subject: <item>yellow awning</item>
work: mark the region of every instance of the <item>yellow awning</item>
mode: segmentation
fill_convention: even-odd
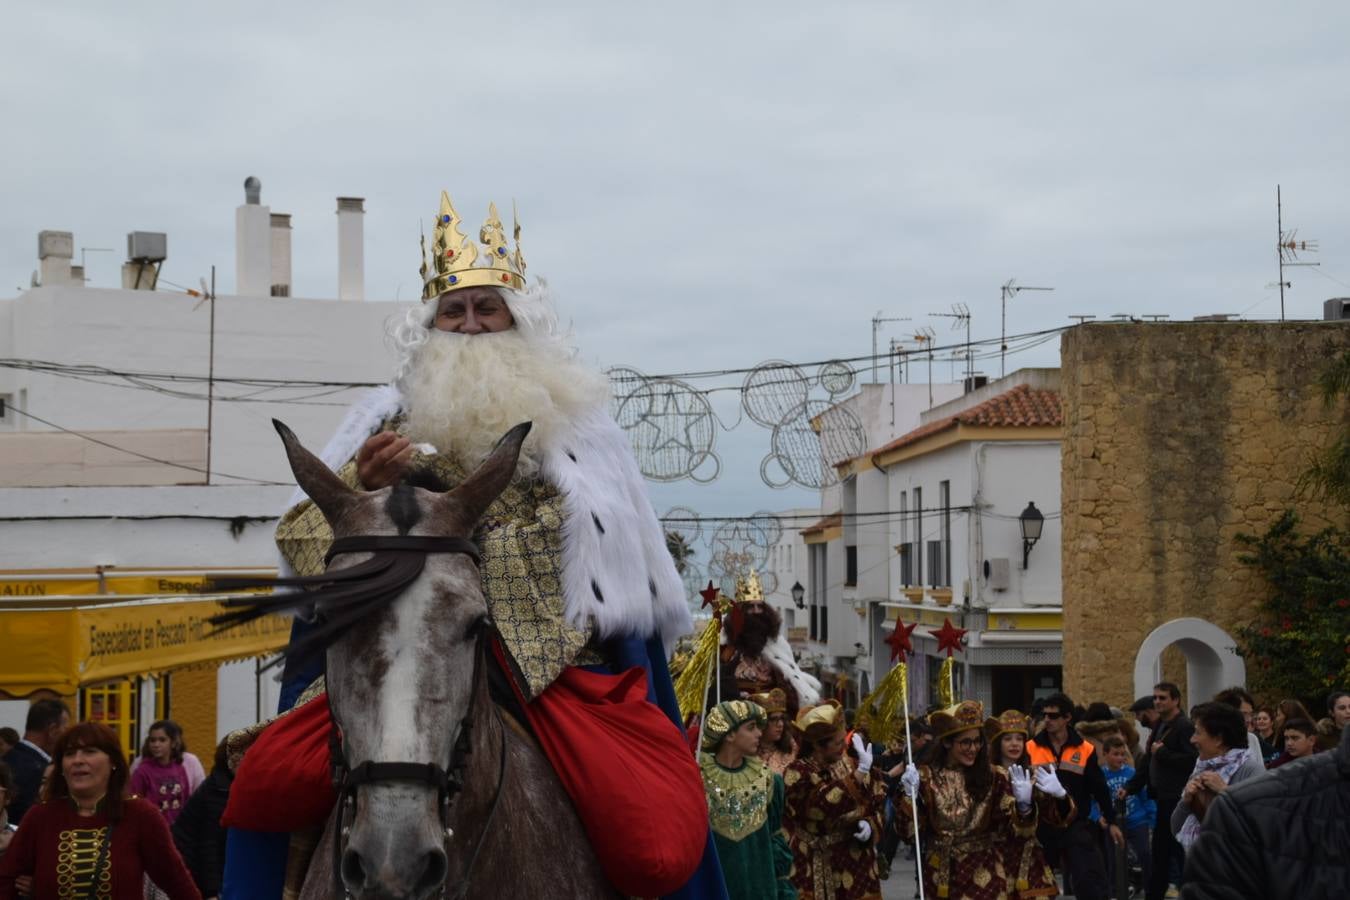
[[[225,609],[216,596],[130,600],[105,597],[71,597],[0,601],[0,690],[18,698],[44,688],[69,696],[81,687],[123,677],[154,674],[199,663],[216,663],[274,653],[287,643],[291,625],[289,617],[271,615],[219,634],[207,620]]]

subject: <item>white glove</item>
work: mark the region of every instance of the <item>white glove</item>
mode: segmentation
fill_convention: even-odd
[[[1064,798],[1067,792],[1058,778],[1056,771],[1051,765],[1035,768],[1035,778],[1036,786],[1043,792],[1055,798]]]
[[[1023,809],[1030,809],[1033,787],[1032,777],[1027,769],[1019,765],[1012,765],[1008,770],[1013,796],[1018,806]]]
[[[920,781],[919,773],[916,767],[911,763],[909,763],[900,777],[901,784],[906,795],[910,798],[916,797],[918,792]]]
[[[857,771],[862,774],[869,772],[873,761],[873,754],[863,739],[860,734],[855,733],[852,737],[852,745],[857,755],[858,760]]]
[[[865,842],[869,841],[872,835],[872,830],[870,824],[864,819],[860,819],[857,824],[857,828],[853,835],[855,839],[861,842]]]

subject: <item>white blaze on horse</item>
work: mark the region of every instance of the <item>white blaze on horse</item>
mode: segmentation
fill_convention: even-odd
[[[328,700],[339,735],[339,800],[307,872],[301,900],[349,896],[362,900],[420,900],[437,896],[614,898],[568,796],[535,741],[490,697],[488,679],[492,617],[483,595],[472,536],[479,518],[511,480],[529,423],[512,428],[479,467],[454,489],[443,493],[403,484],[370,492],[352,490],[300,443],[287,426],[275,421],[298,484],[322,512],[335,536],[324,575],[276,581],[314,590],[245,601],[247,610],[224,617],[228,623],[287,608],[312,612],[317,626],[288,654],[325,653]]]

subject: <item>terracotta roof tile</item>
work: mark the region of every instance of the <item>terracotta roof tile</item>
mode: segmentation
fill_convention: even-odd
[[[927,437],[961,425],[1000,427],[1030,427],[1061,426],[1063,421],[1059,395],[1056,391],[1031,387],[1027,385],[1019,385],[955,415],[928,423],[867,454],[871,456],[911,445]]]

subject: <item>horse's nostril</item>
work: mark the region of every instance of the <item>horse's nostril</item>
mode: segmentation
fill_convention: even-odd
[[[431,851],[424,856],[424,865],[421,876],[416,883],[416,890],[420,892],[430,892],[439,887],[445,880],[448,868],[447,858],[443,850],[438,848]]]
[[[356,851],[349,849],[343,853],[341,868],[341,878],[348,889],[364,887],[366,877],[360,856]]]

